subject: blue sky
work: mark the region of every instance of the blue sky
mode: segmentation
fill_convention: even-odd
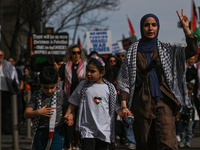
[[[132,23],[136,35],[139,40],[140,36],[140,20],[142,16],[148,13],[152,13],[154,14],[159,18],[160,24],[159,36],[157,37],[163,42],[172,42],[185,43],[184,36],[182,29],[177,27],[177,22],[178,24],[179,19],[176,13],[177,9],[180,13],[182,8],[183,10],[184,8],[184,14],[188,16],[189,19],[191,19],[191,0],[122,0],[121,3],[119,11],[102,13],[102,16],[108,16],[109,18],[108,20],[103,23],[108,26],[111,31],[112,35],[112,41],[113,43],[117,41],[122,39],[122,34],[126,35],[125,36],[125,37],[129,37],[129,31],[127,19],[126,15],[129,15],[128,16]],[[200,7],[200,0],[194,0],[196,7],[197,14],[199,17],[199,12],[198,7]]]
[[[124,34],[126,38],[130,36],[129,33],[129,29],[126,14],[129,18],[132,24],[135,31],[135,34],[138,40],[141,37],[140,32],[140,20],[144,15],[148,13],[152,13],[156,15],[159,19],[160,23],[160,28],[158,37],[160,41],[164,42],[168,42],[185,43],[184,33],[183,33],[182,29],[177,26],[179,19],[176,13],[176,9],[177,10],[181,13],[181,9],[184,9],[184,14],[188,16],[188,17],[190,21],[191,17],[192,0],[121,0],[121,2],[120,7],[118,11],[108,12],[99,12],[101,13],[101,17],[108,17],[108,20],[105,21],[101,24],[105,26],[111,31],[112,37],[112,42],[114,43],[122,39],[122,34]],[[80,28],[77,32],[76,38],[80,37],[82,42],[83,47],[86,47],[86,40],[84,40],[85,31],[84,33]],[[200,0],[194,0],[196,7],[197,16],[199,17],[199,11],[198,7],[200,7]],[[68,30],[69,35],[70,39],[72,35],[73,35],[73,31]],[[200,19],[198,21],[197,27],[199,27],[199,23]],[[72,43],[71,39],[68,44],[72,44]],[[77,40],[74,41],[77,42]]]

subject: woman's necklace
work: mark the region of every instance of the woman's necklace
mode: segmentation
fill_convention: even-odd
[[[78,64],[73,63],[75,64],[73,64],[73,69],[77,70],[76,69],[78,68]]]

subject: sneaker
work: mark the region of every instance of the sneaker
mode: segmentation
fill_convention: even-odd
[[[181,148],[185,146],[185,143],[181,142],[180,144],[179,142],[179,147]]]
[[[131,143],[131,144],[128,145],[128,150],[134,150],[135,149],[135,145]]]
[[[191,143],[190,142],[186,142],[186,147],[191,147]]]
[[[116,140],[120,140],[120,137],[118,136],[116,136]]]
[[[180,136],[178,135],[177,134],[176,138],[179,143],[181,140]]]

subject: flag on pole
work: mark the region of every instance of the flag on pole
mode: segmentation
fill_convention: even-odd
[[[127,17],[128,23],[131,36],[135,34],[135,32],[132,25],[130,20],[128,16]]]
[[[200,41],[200,35],[199,28],[197,26],[197,18],[196,7],[194,1],[195,0],[192,0],[192,8],[191,23],[191,30],[195,36],[196,35],[198,37],[198,41]]]
[[[192,10],[191,15],[192,13],[191,18],[191,29],[192,33],[198,37],[198,42],[200,42],[200,35],[199,28],[197,26],[197,20],[198,20],[197,16],[196,7],[194,1],[195,0],[192,0]],[[198,54],[195,55],[195,60],[197,60],[198,55],[200,51],[200,49],[198,49]]]
[[[78,44],[80,47],[81,49],[82,47],[82,46],[80,38],[78,36]]]
[[[197,25],[197,18],[196,7],[194,1],[192,0],[192,9],[191,22],[191,30],[192,32],[196,29]]]

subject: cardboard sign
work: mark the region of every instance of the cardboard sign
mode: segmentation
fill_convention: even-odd
[[[90,31],[86,32],[87,48],[87,54],[88,54],[93,51],[95,51],[99,53],[100,54],[112,54],[112,44],[111,31],[105,30],[106,31],[102,30],[104,31]]]
[[[32,49],[35,55],[36,56],[64,56],[67,48],[68,46],[69,37],[68,39],[68,33],[60,33],[58,34],[32,34],[32,36],[30,41],[31,51]]]

